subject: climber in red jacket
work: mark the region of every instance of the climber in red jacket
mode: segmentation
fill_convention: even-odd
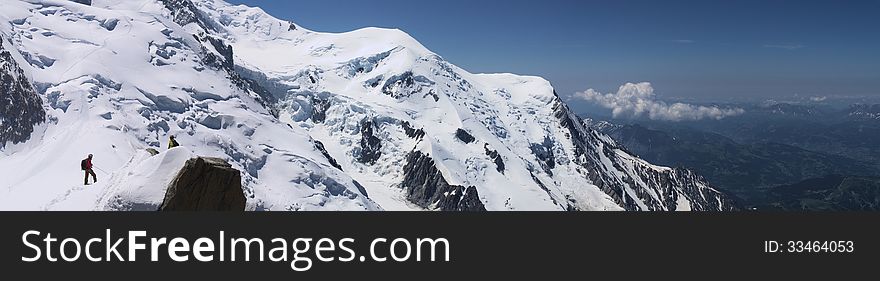
[[[88,180],[90,174],[93,178],[93,182],[96,183],[97,181],[95,172],[93,170],[93,166],[92,161],[93,155],[91,154],[90,153],[86,159],[82,160],[81,165],[82,170],[85,171],[85,175],[84,182],[85,185],[89,185]]]

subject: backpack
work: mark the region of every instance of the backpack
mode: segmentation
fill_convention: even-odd
[[[86,165],[87,167],[87,159],[83,159],[81,162],[81,170],[85,170],[87,169]]]

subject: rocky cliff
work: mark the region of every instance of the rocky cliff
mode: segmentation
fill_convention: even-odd
[[[244,211],[246,199],[242,190],[240,173],[224,160],[217,158],[198,157],[188,160],[184,166],[168,186],[165,198],[160,208],[161,211]]]

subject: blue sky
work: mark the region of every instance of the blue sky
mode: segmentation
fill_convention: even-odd
[[[293,21],[312,30],[338,32],[373,26],[402,29],[451,62],[473,72],[507,72],[542,76],[551,81],[561,95],[567,95],[590,88],[609,93],[625,82],[651,82],[659,96],[670,98],[678,97],[712,101],[734,97],[773,98],[793,96],[880,95],[875,85],[880,79],[880,1],[635,1],[518,0],[496,1],[456,0],[432,1],[392,0],[355,1],[351,0],[311,1],[230,0],[231,2],[260,7],[276,17]]]

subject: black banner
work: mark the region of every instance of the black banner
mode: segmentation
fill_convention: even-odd
[[[458,280],[516,278],[540,279],[562,277],[617,277],[628,280],[638,277],[696,279],[733,276],[760,279],[770,276],[856,276],[861,272],[873,272],[880,248],[878,243],[880,214],[872,213],[468,213],[410,212],[360,213],[343,212],[301,213],[49,213],[0,212],[3,223],[1,242],[3,274],[9,276],[29,276],[34,280],[57,278],[116,280],[138,277],[156,280],[190,278],[254,279],[272,277],[292,278],[347,277],[368,280],[406,280],[435,279]],[[134,241],[143,248],[135,250],[134,261],[129,260],[129,236],[139,232]],[[263,248],[240,241],[232,247],[230,241],[237,238],[262,240]],[[176,257],[186,256],[187,261],[175,261],[168,249],[175,237]],[[200,261],[194,252],[196,247],[205,250],[210,243],[213,251],[203,251],[200,258],[211,261]],[[118,242],[116,249],[107,256],[108,241]],[[296,250],[304,250],[299,254],[295,270],[291,263]],[[325,261],[319,260],[315,250],[320,247]],[[84,251],[89,247],[91,257],[99,261],[90,261]],[[47,234],[52,235],[47,246]]]

